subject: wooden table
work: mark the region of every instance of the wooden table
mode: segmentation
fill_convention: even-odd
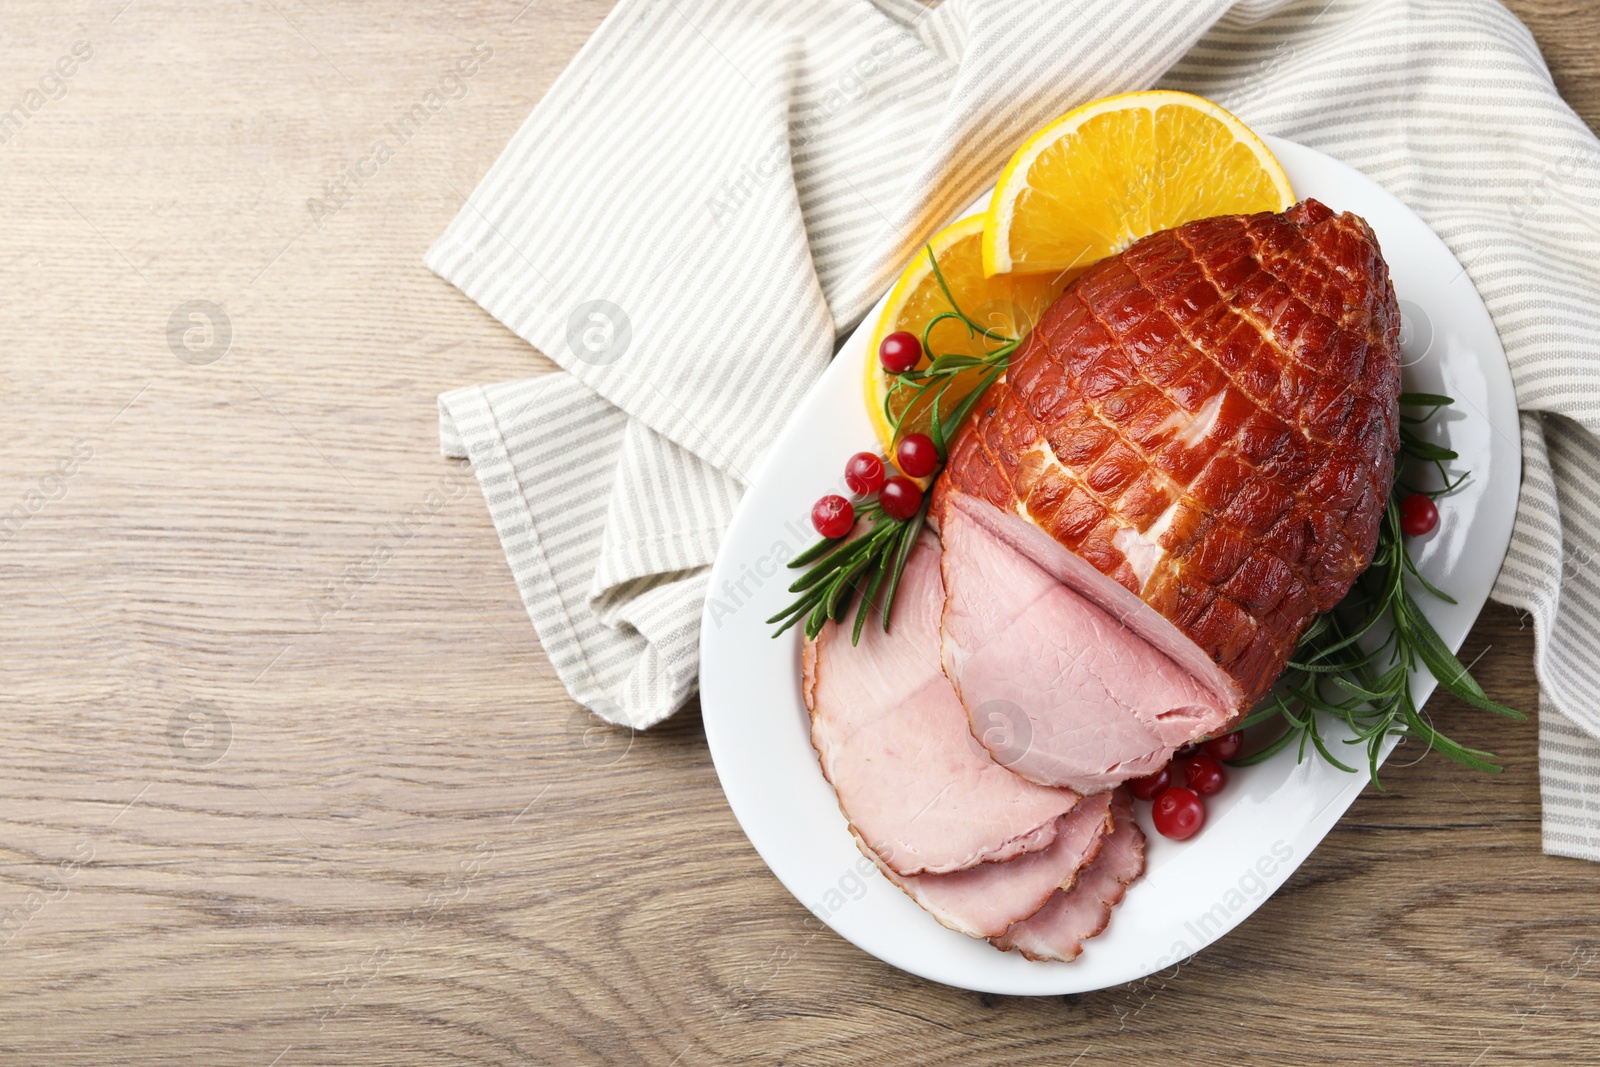
[[[1600,867],[1541,855],[1535,729],[1492,722],[1441,699],[1430,707],[1465,741],[1505,755],[1503,776],[1466,775],[1438,757],[1388,771],[1277,896],[1239,930],[1163,977],[1090,995],[1040,1000],[987,997],[931,985],[876,963],[822,927],[768,873],[735,824],[716,781],[694,707],[650,734],[598,733],[566,696],[536,643],[470,474],[437,456],[436,393],[536,373],[550,364],[421,266],[422,253],[609,5],[603,0],[313,5],[305,0],[206,5],[159,0],[12,0],[0,17],[5,99],[48,85],[0,147],[5,221],[0,230],[0,407],[7,433],[0,512],[25,505],[0,551],[0,702],[0,1063],[289,1064],[1393,1063],[1478,1065],[1592,1060],[1600,1014]],[[1592,121],[1600,115],[1600,16],[1559,0],[1515,3],[1545,47],[1562,90]],[[1490,609],[1464,650],[1495,697],[1533,709],[1532,635],[1509,610]],[[494,49],[468,88],[371,175],[348,168],[478,40]]]

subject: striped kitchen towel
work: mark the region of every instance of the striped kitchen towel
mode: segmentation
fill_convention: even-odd
[[[696,685],[698,620],[718,539],[788,414],[921,241],[985,188],[1027,133],[1090,98],[1156,85],[1199,92],[1233,110],[1254,127],[1315,147],[1363,170],[1415,209],[1451,245],[1491,310],[1512,365],[1524,419],[1525,481],[1513,544],[1494,595],[1525,610],[1537,628],[1546,851],[1600,858],[1600,649],[1600,440],[1600,143],[1560,98],[1527,30],[1491,0],[1189,0],[948,0],[933,8],[908,0],[622,0],[521,127],[428,256],[428,265],[562,367],[563,371],[511,384],[462,388],[440,397],[444,452],[471,459],[524,600],[549,658],[574,698],[611,721],[646,728],[681,707]]]

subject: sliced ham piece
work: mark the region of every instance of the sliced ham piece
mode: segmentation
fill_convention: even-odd
[[[962,705],[940,667],[939,622],[945,598],[939,571],[939,542],[927,533],[910,555],[895,602],[890,632],[871,622],[852,648],[849,628],[829,624],[803,651],[803,693],[811,715],[811,738],[825,776],[834,785],[843,814],[866,847],[897,875],[945,874],[1046,849],[1058,835],[1062,820],[1082,799],[1075,792],[1028,783],[999,764],[973,737]]]
[[[1125,894],[1127,887],[1144,872],[1145,837],[1132,815],[1131,799],[1124,788],[1111,795],[1112,830],[1092,862],[1082,871],[1071,886],[1053,893],[1043,907],[1031,916],[1012,925],[1001,935],[991,938],[991,943],[1005,951],[1015,950],[1032,960],[1070,962],[1082,952],[1082,942],[1104,931],[1110,921],[1112,910]]]
[[[1392,482],[1399,437],[1399,310],[1378,242],[1365,221],[1309,200],[1284,213],[1211,218],[1152,235],[1088,270],[1054,303],[954,441],[931,508],[941,527],[958,507],[1018,554],[1112,615],[1215,695],[1226,715],[1185,714],[1192,739],[1229,726],[1270,689],[1311,619],[1335,605],[1370,562]],[[1170,749],[1164,737],[1140,759],[1109,749],[1117,764],[1094,768],[1103,783],[1122,779],[1161,763]],[[1063,665],[1059,657],[1015,657],[1017,670],[1040,669],[1021,688],[1045,693]],[[956,681],[969,712],[1010,696],[964,676]],[[996,638],[968,628],[962,646],[983,649]],[[946,578],[956,595],[955,572],[969,564],[950,549]],[[1006,594],[1007,608],[989,616],[1009,624],[1018,599]],[[1103,729],[1124,739],[1134,726],[1106,721]],[[1026,710],[1049,720],[1068,711],[1042,706]],[[1064,706],[1083,703],[1077,692],[1061,692]],[[981,623],[969,610],[950,617]]]
[[[888,868],[869,850],[863,848],[887,876],[942,925],[975,938],[989,938],[1005,933],[1013,924],[1039,911],[1059,888],[1071,885],[1080,872],[1092,862],[1112,829],[1109,794],[1086,798],[1060,820],[1059,831],[1047,849],[997,863],[986,863],[955,873],[901,877]]]
[[[1128,777],[1153,773],[1166,763],[1176,748],[1221,726],[1231,715],[1231,706],[1108,611],[1040,567],[968,513],[978,507],[996,515],[993,507],[961,496],[945,512],[941,532],[947,596],[942,631],[942,657],[946,673],[967,708],[971,729],[1010,770],[1032,781],[1092,793],[1110,789]]]

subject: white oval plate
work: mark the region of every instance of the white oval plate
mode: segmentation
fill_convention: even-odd
[[[1313,757],[1298,765],[1291,750],[1257,767],[1232,770],[1227,788],[1208,802],[1208,824],[1197,838],[1179,844],[1152,834],[1146,805],[1138,805],[1150,842],[1147,874],[1131,888],[1108,927],[1074,963],[1036,963],[943,928],[885,879],[858,852],[808,739],[808,718],[799,689],[799,631],[774,641],[764,621],[789,602],[787,559],[812,541],[809,507],[824,492],[843,492],[842,467],[853,452],[877,447],[863,407],[861,359],[882,301],[849,339],[785,428],[737,511],[713,568],[701,639],[701,700],[708,743],[731,808],[760,855],[788,889],[823,921],[864,951],[908,972],[945,984],[999,994],[1054,995],[1099,989],[1136,980],[1195,953],[1240,923],[1289,877],[1368,783],[1362,750],[1347,748],[1361,773],[1344,773]],[[1508,546],[1520,479],[1520,439],[1512,381],[1495,328],[1472,283],[1444,243],[1409,208],[1361,173],[1312,149],[1268,137],[1298,194],[1365,216],[1380,239],[1406,319],[1404,382],[1408,390],[1446,393],[1458,401],[1438,422],[1436,439],[1461,453],[1459,468],[1473,472],[1463,489],[1441,501],[1441,527],[1422,544],[1418,563],[1429,579],[1457,597],[1453,607],[1423,595],[1418,598],[1446,643],[1457,649],[1486,599]],[[1425,675],[1413,681],[1419,704],[1436,685]]]

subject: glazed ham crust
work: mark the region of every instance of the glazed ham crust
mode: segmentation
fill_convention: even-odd
[[[1311,618],[1335,605],[1370,562],[1392,482],[1399,439],[1399,310],[1377,239],[1363,219],[1308,200],[1284,213],[1210,218],[1153,235],[1088,270],[1053,305],[955,442],[933,506],[937,516],[952,493],[967,493],[1028,520],[1168,620],[1233,681],[1235,708],[1242,712],[1269,690]]]

